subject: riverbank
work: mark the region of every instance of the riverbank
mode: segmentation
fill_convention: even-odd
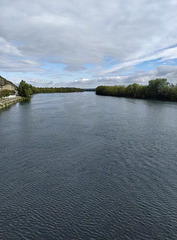
[[[4,108],[8,107],[18,102],[23,98],[19,96],[12,96],[14,97],[0,98],[0,110]]]
[[[131,84],[127,86],[120,85],[112,86],[98,86],[96,89],[96,94],[99,95],[109,96],[122,97],[134,98],[143,99],[149,99],[173,101],[177,101],[177,85],[171,84],[166,79],[162,78],[164,79],[160,79],[150,80],[148,85],[140,85],[136,83]]]

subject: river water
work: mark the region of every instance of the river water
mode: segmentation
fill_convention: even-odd
[[[30,102],[17,104],[0,112],[0,239],[6,240],[15,239],[43,240],[48,239],[84,240],[137,239],[177,239],[177,103],[99,96],[92,92],[83,93],[45,94],[34,95]]]

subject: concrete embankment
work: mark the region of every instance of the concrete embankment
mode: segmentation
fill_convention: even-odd
[[[19,96],[13,96],[15,97],[0,98],[0,110],[16,103],[20,101],[21,99],[21,97]]]

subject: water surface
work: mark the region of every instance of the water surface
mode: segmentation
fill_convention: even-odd
[[[176,239],[177,233],[177,103],[97,96],[91,92],[84,93],[52,94],[44,94],[34,95],[29,103],[18,104],[0,112],[0,238],[5,240],[12,239],[94,239],[104,240],[111,239]]]

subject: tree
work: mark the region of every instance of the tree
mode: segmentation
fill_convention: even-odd
[[[31,86],[24,81],[22,80],[19,85],[18,90],[19,95],[23,97],[27,98],[31,97],[29,96],[32,95],[33,91],[32,93],[32,89]]]
[[[167,81],[167,79],[163,78],[161,79],[150,80],[149,83],[148,89],[149,91],[149,96],[152,98],[161,98],[163,97],[163,93],[165,89],[167,92],[167,88],[169,84]]]

